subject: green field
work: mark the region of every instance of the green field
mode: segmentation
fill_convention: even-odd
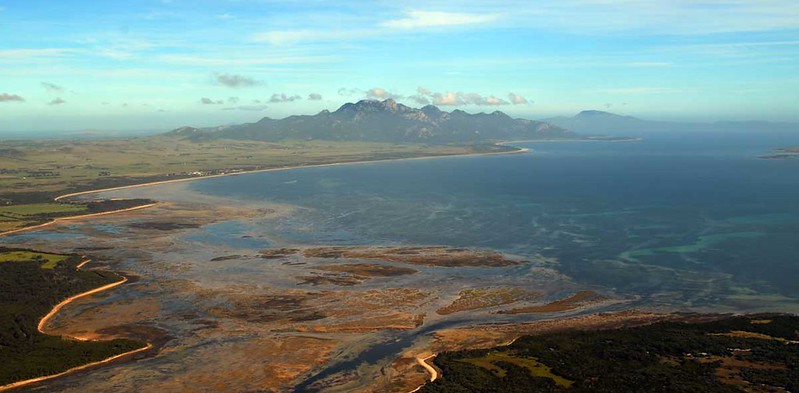
[[[484,356],[477,358],[468,358],[457,360],[459,361],[475,365],[493,372],[497,377],[504,378],[507,374],[507,370],[501,367],[502,363],[512,364],[519,367],[527,369],[532,376],[550,379],[554,381],[559,387],[568,388],[575,382],[566,379],[553,373],[551,368],[541,363],[535,358],[527,358],[514,356],[511,352],[505,351],[500,352],[490,352]]]
[[[12,205],[0,206],[0,231],[10,230],[43,223],[55,217],[76,215],[87,210],[87,206],[79,204],[49,203],[33,203],[35,204]]]
[[[0,252],[0,263],[9,262],[35,262],[40,264],[40,268],[45,269],[54,269],[58,264],[67,260],[70,256],[46,253],[24,250],[26,251],[8,251]]]

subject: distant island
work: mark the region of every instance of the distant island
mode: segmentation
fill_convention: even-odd
[[[788,148],[779,148],[773,150],[773,154],[761,156],[760,158],[767,159],[799,159],[799,147],[790,147]]]
[[[752,131],[765,132],[790,132],[799,131],[799,124],[793,123],[762,121],[727,121],[705,122],[670,121],[654,121],[597,110],[585,110],[573,116],[569,117],[564,116],[541,119],[541,121],[581,134],[599,134],[622,135],[635,137],[655,133],[684,132],[748,132]]]

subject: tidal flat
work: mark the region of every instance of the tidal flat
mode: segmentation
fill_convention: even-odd
[[[64,391],[156,389],[160,391],[249,390],[282,391],[409,391],[421,385],[429,375],[416,359],[441,351],[500,345],[523,335],[574,328],[609,328],[685,317],[671,312],[796,312],[799,304],[794,283],[797,219],[795,170],[791,161],[758,160],[750,145],[709,152],[686,149],[694,140],[666,146],[661,142],[533,145],[533,153],[502,156],[467,157],[305,169],[228,177],[102,193],[92,197],[153,199],[159,203],[149,209],[65,223],[3,238],[4,245],[54,252],[90,254],[100,268],[119,272],[132,280],[114,290],[78,301],[63,309],[45,329],[51,333],[95,338],[132,337],[160,343],[156,354],[44,383],[46,390]],[[661,177],[656,187],[643,180]]]
[[[206,389],[288,391],[308,380],[303,390],[410,390],[424,381],[427,373],[411,360],[426,348],[437,329],[469,326],[490,320],[513,323],[515,316],[496,314],[504,305],[528,306],[581,289],[564,276],[547,267],[547,261],[509,255],[486,249],[433,246],[320,246],[291,243],[259,233],[255,228],[270,222],[289,220],[299,207],[283,204],[243,203],[193,192],[184,184],[173,184],[99,194],[90,197],[124,197],[145,194],[160,202],[150,209],[53,225],[47,229],[8,237],[3,242],[50,250],[90,254],[97,266],[117,271],[133,280],[115,290],[76,301],[63,309],[46,325],[46,333],[100,340],[122,337],[158,342],[160,348],[153,355],[42,383],[46,389],[63,391],[156,389],[160,391],[200,391]],[[571,311],[575,314],[611,309],[619,303],[597,302]],[[470,291],[469,305],[464,307],[463,290]],[[344,362],[352,366],[336,371],[335,365]],[[535,297],[527,293],[531,286],[536,288]]]

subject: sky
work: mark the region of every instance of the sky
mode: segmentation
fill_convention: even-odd
[[[594,109],[649,119],[692,121],[740,120],[799,121],[799,2],[795,0],[630,0],[420,1],[152,0],[78,1],[0,0],[0,132],[79,130],[167,130],[183,125],[208,126],[256,121],[264,116],[279,118],[295,114],[312,114],[365,98],[380,99],[392,98],[416,108],[431,103],[445,110],[461,109],[470,112],[503,111],[517,117],[540,119]]]

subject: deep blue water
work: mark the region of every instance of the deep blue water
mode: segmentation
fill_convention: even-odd
[[[769,160],[756,158],[773,148],[799,145],[799,134],[677,134],[650,136],[645,141],[624,143],[594,142],[518,143],[533,150],[530,154],[520,154],[405,161],[305,169],[209,179],[191,183],[194,190],[218,196],[292,204],[303,207],[289,217],[259,223],[262,234],[290,243],[313,244],[433,244],[486,247],[526,256],[541,255],[559,260],[554,267],[578,282],[628,294],[642,295],[651,304],[686,308],[725,305],[739,309],[768,308],[765,303],[799,306],[799,160]]]

